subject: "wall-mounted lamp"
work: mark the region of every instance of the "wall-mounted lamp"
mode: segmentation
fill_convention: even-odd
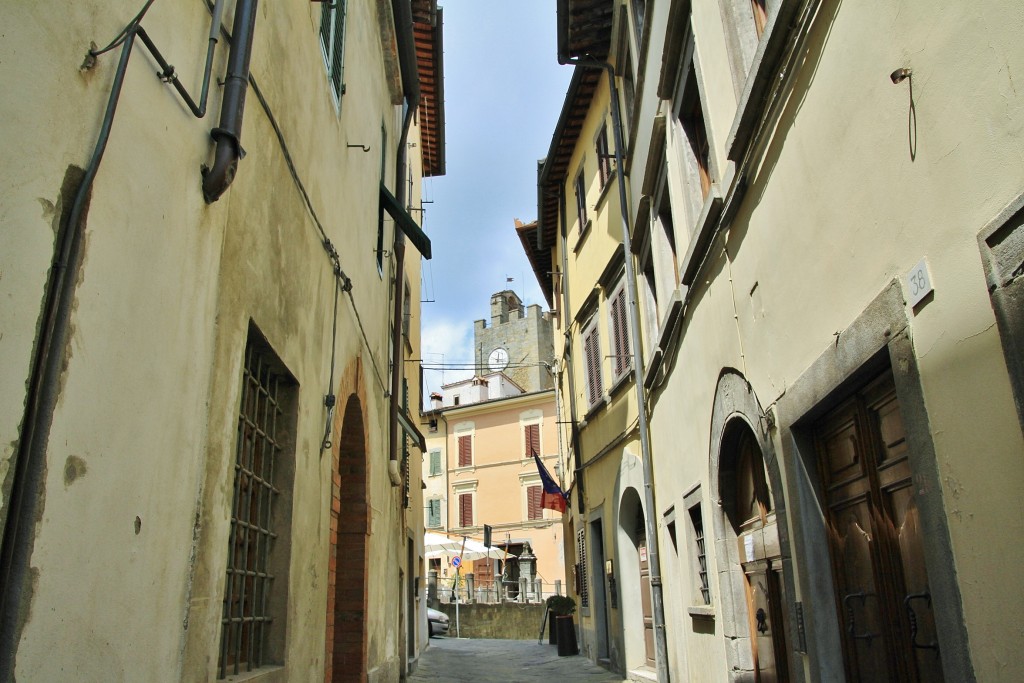
[[[908,68],[900,68],[890,73],[890,78],[893,84],[898,84],[912,76],[912,71]]]

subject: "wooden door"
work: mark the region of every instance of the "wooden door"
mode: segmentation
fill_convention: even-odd
[[[837,605],[848,681],[922,681],[940,683],[943,679],[912,480],[904,427],[891,373],[887,371],[819,421],[815,427],[815,438],[825,495]]]
[[[655,667],[656,663],[653,614],[651,594],[650,573],[646,538],[642,535],[638,548],[640,568],[640,581],[642,614],[643,618],[645,651],[647,666]]]

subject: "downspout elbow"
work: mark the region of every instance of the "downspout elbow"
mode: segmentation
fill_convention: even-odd
[[[216,148],[213,166],[209,168],[204,167],[202,171],[203,180],[202,185],[204,199],[208,205],[219,199],[232,183],[237,171],[238,162],[242,155],[238,137],[230,131],[215,127],[211,132],[211,137],[216,141]]]
[[[212,167],[203,169],[203,196],[208,204],[217,201],[233,182],[239,161],[244,155],[240,142],[246,93],[248,85],[257,4],[259,0],[238,0],[233,21],[231,50],[228,59],[219,126],[210,132],[216,144],[214,163]]]

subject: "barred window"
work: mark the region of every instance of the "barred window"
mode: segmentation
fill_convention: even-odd
[[[283,661],[291,512],[294,453],[293,431],[297,388],[295,381],[256,329],[251,326],[244,356],[234,471],[218,672],[219,678]]]
[[[704,533],[701,509],[699,504],[689,509],[689,515],[691,520],[695,554],[701,599],[706,606],[711,603],[709,587]]]

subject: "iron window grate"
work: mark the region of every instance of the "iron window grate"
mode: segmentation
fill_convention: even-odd
[[[272,483],[282,448],[278,433],[284,426],[280,397],[284,378],[272,370],[271,360],[254,347],[251,340],[246,349],[242,378],[233,494],[219,663],[219,678],[224,678],[230,668],[233,674],[258,668],[264,664],[264,649],[268,628],[273,620],[269,613],[269,596],[274,576],[268,569],[268,557],[273,543],[278,537],[272,527],[272,508],[281,491]]]
[[[699,506],[694,506],[689,512],[693,527],[695,544],[697,552],[696,555],[698,574],[700,583],[700,591],[703,602],[706,606],[710,604],[710,594],[708,578],[704,531],[703,527],[702,516]]]

